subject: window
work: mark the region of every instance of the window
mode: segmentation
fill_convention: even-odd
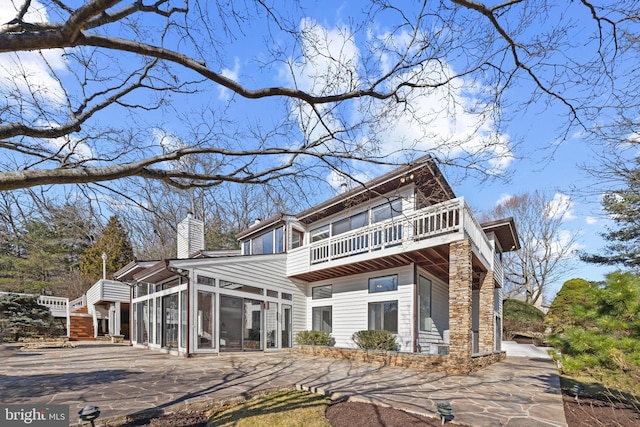
[[[383,302],[369,303],[368,308],[368,320],[369,330],[386,330],[396,334],[398,330],[398,305],[397,301],[387,301]]]
[[[418,319],[420,331],[431,331],[431,281],[419,275],[418,298],[419,296],[419,319]]]
[[[275,229],[275,253],[280,253],[284,252],[284,227],[280,227]]]
[[[363,212],[342,220],[332,223],[332,235],[337,235],[353,230],[364,227],[368,225],[368,212]]]
[[[244,242],[243,242],[242,246],[243,250],[243,255],[250,255],[251,253],[250,249],[251,247],[251,242],[252,241],[248,240]]]
[[[402,211],[402,199],[399,198],[389,201],[372,209],[372,222],[374,223],[382,221],[401,215]]]
[[[291,247],[292,249],[300,247],[303,245],[303,233],[299,231],[294,229],[293,231],[292,229],[292,236]]]
[[[398,286],[398,276],[396,275],[382,277],[369,279],[369,293],[375,293],[380,292],[393,291],[397,290]]]
[[[329,224],[311,231],[311,242],[314,242],[325,239],[329,237]]]
[[[269,297],[277,298],[278,296],[278,292],[276,291],[271,290],[267,289],[266,291],[266,295]]]
[[[285,300],[292,300],[292,294],[288,293],[281,292],[281,298]]]
[[[223,280],[219,280],[219,285],[221,288],[256,294],[263,295],[263,289],[256,287],[227,281]]]
[[[332,332],[332,306],[323,306],[321,307],[312,307],[312,329],[314,330],[326,332]]]
[[[331,298],[332,296],[332,285],[327,285],[323,286],[317,286],[312,288],[312,299],[320,299]]]
[[[215,279],[213,278],[208,277],[199,275],[197,275],[197,281],[196,279],[197,284],[199,284],[211,286],[215,286]]]

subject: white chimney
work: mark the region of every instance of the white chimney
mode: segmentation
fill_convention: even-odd
[[[188,213],[186,218],[177,225],[177,259],[184,259],[188,258],[193,254],[204,249],[204,225],[203,221],[198,220],[193,217],[192,213]]]

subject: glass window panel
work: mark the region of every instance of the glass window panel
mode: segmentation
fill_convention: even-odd
[[[197,275],[197,280],[195,281],[199,284],[211,286],[215,286],[215,279],[213,278],[208,277],[199,275]]]
[[[289,305],[283,305],[282,338],[282,342],[281,344],[282,348],[290,348],[292,345],[292,307]]]
[[[285,292],[281,293],[281,298],[285,300],[292,300],[292,294],[288,293],[283,293]]]
[[[364,227],[368,225],[368,212],[364,212],[359,214],[355,215],[350,218],[351,221],[350,228],[352,230]]]
[[[348,218],[332,223],[332,235],[336,236],[337,235],[344,233],[350,230],[350,218]]]
[[[266,292],[267,296],[271,297],[276,298],[278,297],[278,293],[277,291],[269,290],[267,288]]]
[[[258,237],[251,240],[252,255],[253,254],[262,254],[263,252],[262,235]]]
[[[251,249],[251,244],[250,240],[246,240],[248,241],[243,242],[243,255],[247,255],[251,254],[250,247]]]
[[[156,298],[156,327],[155,344],[161,344],[161,339],[162,329],[161,331],[162,323],[162,309],[161,300],[160,298]]]
[[[276,253],[280,253],[284,252],[284,227],[280,227],[275,230],[275,251]]]
[[[382,221],[398,216],[402,213],[402,199],[397,199],[387,202],[372,209],[372,222],[374,223]]]
[[[369,293],[375,293],[380,292],[393,291],[397,290],[398,284],[398,276],[396,275],[382,277],[369,279]]]
[[[278,347],[277,337],[278,323],[278,315],[277,317],[278,309],[278,303],[268,302],[265,305],[265,319],[266,341],[266,348],[274,348]]]
[[[213,314],[214,294],[209,292],[198,291],[197,302],[197,344],[198,348],[206,349],[214,347],[213,342],[214,344],[213,336],[214,332],[213,325]]]
[[[180,305],[181,309],[180,314],[180,347],[185,348],[186,346],[187,321],[187,296],[186,291],[180,291]]]
[[[312,307],[312,329],[315,330],[327,332],[332,332],[332,306],[324,306],[322,307]]]
[[[332,285],[324,285],[326,286],[321,286],[313,287],[312,290],[312,299],[318,299],[331,298],[332,296]]]
[[[397,333],[398,329],[398,305],[397,301],[387,301],[383,302],[369,303],[369,315],[368,324],[370,330],[387,330],[393,333]]]
[[[314,242],[325,239],[329,237],[329,224],[311,231],[311,241]]]
[[[419,287],[418,291],[419,297],[419,330],[424,331],[431,331],[431,281],[421,276],[419,278]]]
[[[299,231],[293,229],[292,233],[292,237],[291,248],[293,249],[299,247],[303,245],[303,233]]]
[[[262,235],[262,254],[270,254],[274,253],[274,231],[272,230]]]

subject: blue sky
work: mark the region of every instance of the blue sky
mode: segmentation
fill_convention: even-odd
[[[480,73],[472,73],[443,88],[415,91],[409,95],[415,116],[397,113],[348,135],[353,141],[366,143],[375,130],[380,145],[378,155],[400,161],[410,150],[412,158],[427,152],[444,159],[457,160],[470,153],[488,176],[508,176],[483,181],[478,173],[461,178],[460,170],[446,168],[445,172],[457,195],[464,196],[476,212],[489,211],[503,197],[539,190],[551,192],[564,200],[571,197],[570,214],[565,220],[566,229],[581,233],[579,250],[596,251],[604,244],[599,235],[606,221],[601,212],[598,193],[585,197],[574,192],[576,188],[590,187],[595,181],[578,166],[597,164],[598,159],[576,127],[566,127],[567,111],[557,100],[540,97],[528,105],[536,89],[521,72],[505,93],[501,112],[509,119],[499,123],[490,113],[488,80]],[[365,78],[384,73],[393,63],[393,55],[380,54],[373,63],[366,62],[366,46],[380,49],[395,46],[401,50],[412,34],[409,28],[395,28],[398,16],[391,10],[379,14],[358,32],[352,32],[349,24],[352,17],[362,17],[363,3],[343,1],[303,2],[301,14],[294,14],[294,7],[285,3],[284,10],[291,6],[291,18],[298,28],[317,41],[292,46],[277,29],[242,23],[218,54],[206,51],[207,62],[225,76],[250,88],[266,86],[295,86],[311,92],[343,90]],[[222,111],[237,123],[276,127],[281,119],[297,124],[285,136],[271,140],[270,144],[297,144],[304,134],[309,138],[320,137],[307,107],[296,109],[280,99],[244,100],[213,84],[204,84],[200,95],[173,95],[174,109],[145,114],[139,111],[132,115],[114,107],[100,119],[119,121],[122,126],[144,124],[148,129],[138,143],[147,150],[161,150],[163,146],[181,144],[193,138],[193,131],[184,122],[207,110]],[[592,58],[596,49],[588,31],[583,30],[580,19],[586,15],[586,8],[570,3],[549,10],[547,26],[560,21],[568,35],[567,59]],[[61,95],[36,54],[28,53],[20,56],[23,65],[29,67],[31,81],[48,88],[49,100],[53,105]],[[469,58],[452,55],[440,61],[430,62],[422,71],[426,77],[437,81],[458,72]],[[450,27],[438,22],[427,23],[419,30],[427,33],[458,31],[463,45],[465,35],[473,33],[478,15],[458,11],[456,18],[469,20],[457,27]],[[348,123],[358,123],[363,101],[354,101],[325,116],[330,124],[341,119]],[[567,274],[566,279],[577,276],[598,281],[611,269],[578,263],[577,271]],[[365,180],[386,171],[381,166],[352,164],[354,177]],[[526,1],[501,18],[506,27],[515,27],[526,14]],[[46,53],[49,63],[64,80],[72,77],[64,72],[65,62],[58,51]],[[0,82],[16,81],[11,75],[13,55],[1,54],[5,66],[0,66]],[[277,47],[289,53],[288,62],[270,62],[269,50]],[[1,2],[0,22],[7,22],[15,15],[10,2]],[[186,81],[197,77],[176,67],[170,67],[176,78]],[[79,157],[98,148],[78,143],[72,148]],[[328,189],[310,195],[310,202],[317,202],[331,195]],[[343,181],[338,175],[326,173],[326,181],[336,188]],[[135,59],[123,54],[118,64],[112,64],[114,70]],[[565,96],[583,96],[570,86],[566,86]],[[333,69],[330,57],[339,58],[344,67]],[[418,2],[411,2],[406,12],[417,13]],[[45,12],[32,20],[56,20]],[[575,78],[571,69],[564,69],[566,82]],[[150,95],[143,92],[132,97],[136,101]],[[233,145],[235,141],[221,139],[218,143]],[[531,36],[533,24],[521,37]],[[435,43],[444,40],[445,35],[431,39]],[[478,44],[477,51],[494,46]],[[541,76],[548,71],[540,64]],[[168,45],[178,41],[167,38]],[[212,29],[221,22],[211,22]],[[349,81],[350,72],[357,76]],[[561,282],[551,288],[557,291]]]

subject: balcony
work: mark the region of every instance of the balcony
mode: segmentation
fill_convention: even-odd
[[[425,249],[447,246],[439,252],[428,254],[440,258],[438,262],[448,261],[448,243],[467,238],[471,241],[473,253],[485,269],[491,269],[494,258],[492,246],[463,198],[457,198],[421,209],[410,214],[390,219],[306,245],[289,251],[287,266],[287,276],[309,281],[329,278],[335,274],[354,274],[371,267],[373,261],[378,269],[417,262],[412,253]],[[424,254],[417,258],[425,258]]]

